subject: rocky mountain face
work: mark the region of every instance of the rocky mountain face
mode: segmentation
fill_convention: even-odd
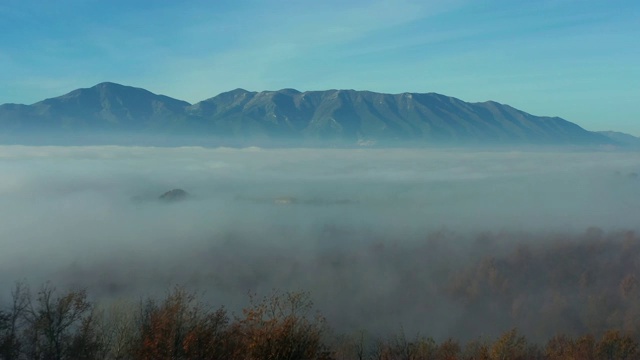
[[[0,133],[6,137],[15,134],[30,134],[52,132],[58,134],[83,133],[119,133],[170,136],[176,134],[206,137],[277,141],[284,140],[315,141],[319,144],[336,142],[365,145],[378,144],[496,143],[553,144],[610,144],[616,141],[602,134],[587,131],[575,124],[560,118],[535,116],[497,102],[468,103],[455,98],[433,93],[422,94],[416,93],[389,94],[350,90],[333,90],[300,92],[294,89],[254,92],[238,89],[224,93],[192,105],[187,102],[152,93],[146,90],[110,83],[102,83],[90,88],[75,90],[65,95],[29,105],[8,104],[0,105]]]

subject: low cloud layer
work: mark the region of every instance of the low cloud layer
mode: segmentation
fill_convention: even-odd
[[[372,330],[402,326],[410,331],[423,329],[415,317],[431,314],[430,329],[446,336],[464,311],[444,300],[440,280],[450,275],[452,261],[474,261],[488,255],[505,254],[524,243],[539,247],[559,239],[548,234],[584,234],[589,227],[598,227],[607,232],[635,230],[640,209],[640,154],[611,152],[420,150],[294,150],[110,147],[36,147],[0,146],[0,300],[6,300],[13,282],[24,279],[34,286],[49,280],[59,287],[84,286],[98,299],[164,294],[175,283],[203,291],[211,302],[233,308],[246,305],[246,293],[300,289],[310,291],[318,307],[334,325],[350,331],[364,326]],[[166,203],[157,200],[162,193],[177,187],[191,194],[187,201]],[[513,234],[485,245],[479,240],[482,234]],[[444,245],[432,240],[446,232]]]

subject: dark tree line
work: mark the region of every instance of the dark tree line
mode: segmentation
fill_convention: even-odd
[[[47,284],[34,294],[23,284],[18,284],[12,294],[12,304],[0,312],[0,359],[40,359],[44,360],[79,359],[294,359],[314,359],[329,358],[329,349],[325,344],[325,326],[323,318],[312,312],[311,303],[307,293],[274,294],[261,299],[251,298],[251,305],[244,310],[241,316],[230,316],[224,308],[211,309],[199,302],[194,295],[181,288],[174,289],[161,301],[149,299],[138,304],[114,304],[106,308],[99,308],[88,300],[85,291],[77,290],[60,293]]]
[[[224,308],[210,309],[202,303],[192,294],[180,288],[173,289],[161,302],[151,299],[135,304],[116,304],[101,310],[88,300],[85,291],[77,290],[60,293],[48,284],[32,295],[26,286],[18,284],[12,293],[12,303],[0,312],[0,359],[147,359],[151,360],[174,359],[330,359],[411,360],[426,359],[443,360],[466,359],[637,359],[640,355],[637,339],[629,333],[617,330],[606,331],[599,339],[589,334],[578,336],[556,335],[542,345],[528,341],[513,328],[495,339],[479,338],[463,344],[452,338],[438,343],[431,338],[420,336],[407,336],[403,332],[382,338],[372,338],[362,333],[350,336],[339,335],[329,330],[322,316],[313,311],[312,304],[307,293],[276,293],[261,299],[251,298],[251,305],[238,316],[230,316]]]

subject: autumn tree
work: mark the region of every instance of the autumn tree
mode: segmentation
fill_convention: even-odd
[[[523,360],[530,359],[529,349],[525,337],[518,334],[516,329],[511,330],[506,332],[495,341],[491,347],[490,352],[490,358],[493,360]]]
[[[460,358],[461,354],[461,348],[459,344],[456,340],[452,339],[448,339],[438,345],[435,356],[435,359],[440,360],[455,360]]]
[[[612,330],[605,333],[596,346],[597,359],[614,360],[637,359],[640,355],[638,349],[638,345],[631,337],[616,330]]]
[[[255,296],[251,296],[251,305],[243,311],[243,316],[235,321],[233,325],[233,334],[241,339],[242,344],[241,353],[236,353],[234,358],[255,360],[262,359],[279,359],[283,360],[308,359],[319,359],[329,357],[324,344],[325,322],[323,317],[318,314],[312,312],[313,304],[307,292],[287,292],[283,294],[274,293],[259,300]]]
[[[11,293],[11,301],[9,309],[4,311],[0,311],[0,359],[4,359],[8,360],[17,359],[20,353],[21,343],[19,335],[21,321],[28,304],[28,289],[25,284],[17,282]]]
[[[137,359],[161,360],[166,359],[223,359],[228,355],[224,349],[225,331],[228,322],[228,318],[223,308],[211,313],[207,308],[197,301],[195,295],[177,286],[160,304],[150,300],[143,304],[137,321],[137,334],[132,346],[132,354]]]
[[[465,346],[461,357],[462,359],[485,360],[490,360],[490,343],[481,339],[469,341]]]

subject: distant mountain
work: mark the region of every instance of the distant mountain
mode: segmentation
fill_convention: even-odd
[[[538,117],[496,102],[468,103],[455,98],[433,93],[422,94],[418,93],[389,94],[350,90],[333,90],[300,92],[294,89],[254,92],[238,89],[224,93],[192,105],[187,102],[152,93],[147,90],[110,83],[102,83],[90,88],[79,89],[62,96],[45,100],[31,105],[5,104],[0,106],[0,141],[32,135],[44,140],[48,136],[94,136],[98,134],[122,134],[146,136],[165,136],[184,135],[197,138],[234,139],[245,143],[291,141],[318,144],[466,144],[611,144],[618,141],[608,136],[587,131],[575,124],[557,117]]]
[[[640,138],[636,137],[632,135],[620,132],[612,131],[599,131],[598,133],[607,137],[619,144],[629,147],[640,148]]]
[[[435,142],[484,142],[565,143],[607,143],[611,141],[601,135],[586,131],[575,124],[559,118],[538,117],[495,102],[467,103],[455,98],[433,93],[425,94],[408,93],[391,95],[366,91],[338,90],[300,92],[289,89],[276,91],[250,92],[238,89],[192,105],[186,111],[212,125],[224,135],[236,135],[301,136],[314,139],[338,139],[356,141],[374,141],[383,140]]]
[[[59,97],[44,100],[29,106],[10,104],[0,105],[0,124],[2,130],[9,129],[18,130],[22,128],[33,129],[98,130],[147,130],[163,127],[182,118],[186,107],[191,105],[187,102],[178,100],[165,96],[154,94],[146,90],[112,83],[102,83],[88,89],[78,89]]]

